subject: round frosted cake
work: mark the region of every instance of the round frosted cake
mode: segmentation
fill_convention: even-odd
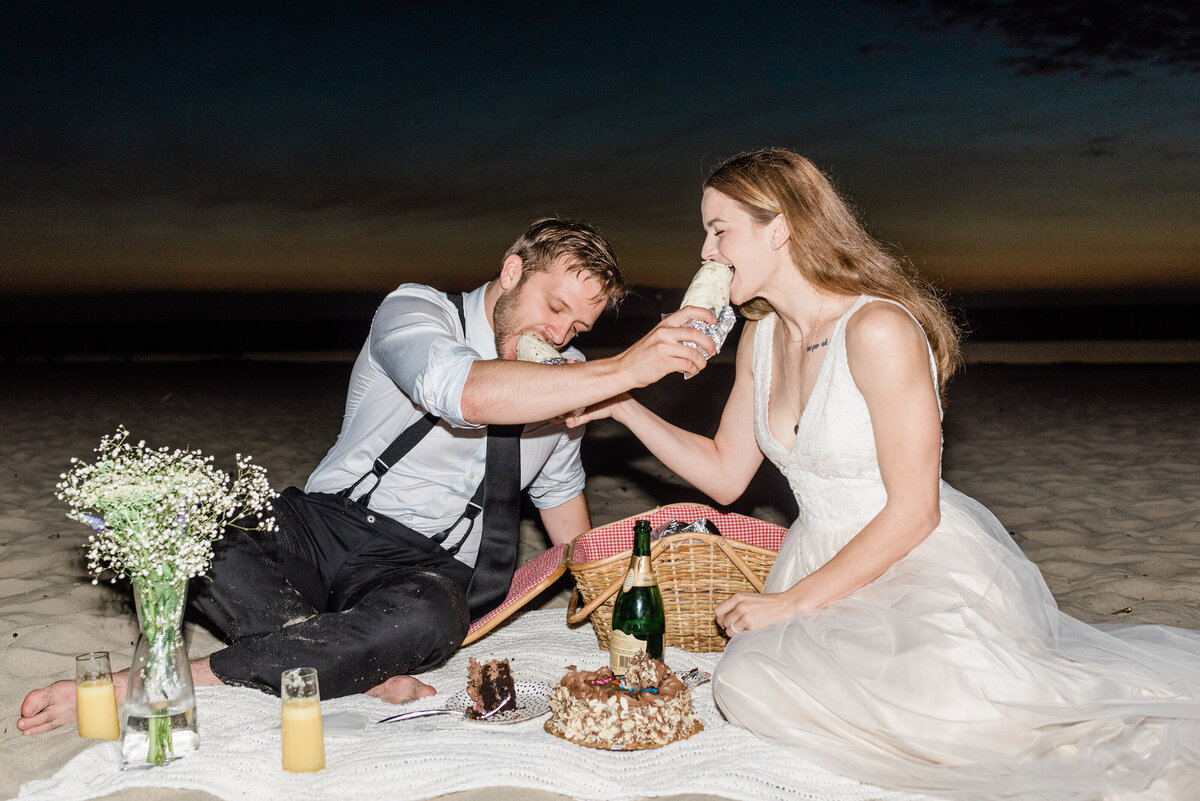
[[[623,679],[615,678],[608,666],[595,671],[569,671],[552,690],[549,701],[551,716],[544,726],[547,731],[577,744],[612,750],[655,748],[689,737],[701,729],[703,724],[694,716],[691,692],[665,664],[642,653],[634,660]]]

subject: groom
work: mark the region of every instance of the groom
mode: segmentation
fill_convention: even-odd
[[[562,544],[590,527],[579,453],[580,429],[567,429],[561,416],[678,371],[691,375],[702,369],[713,342],[684,323],[699,315],[695,309],[670,315],[629,349],[613,357],[585,363],[577,350],[566,351],[573,364],[550,366],[515,361],[517,338],[532,332],[559,348],[592,326],[603,310],[617,306],[627,290],[610,245],[588,224],[549,218],[535,222],[510,248],[493,280],[465,295],[448,295],[423,285],[406,284],[384,299],[352,372],[342,432],[303,490],[287,488],[274,503],[279,531],[268,536],[231,532],[216,544],[210,581],[193,585],[193,602],[228,640],[229,646],[191,664],[196,685],[237,684],[277,692],[281,670],[299,665],[317,666],[326,698],[364,692],[399,704],[435,692],[412,675],[434,667],[457,649],[470,623],[503,600],[513,571],[519,518],[515,505],[520,489],[527,489],[553,542]],[[74,681],[60,681],[26,695],[17,726],[26,734],[41,733],[74,720]],[[113,677],[121,701],[128,672]]]

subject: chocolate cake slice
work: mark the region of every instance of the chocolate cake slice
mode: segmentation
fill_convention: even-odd
[[[473,704],[466,712],[468,717],[478,719],[496,712],[508,710],[516,710],[516,692],[508,659],[494,660],[481,663],[470,657],[468,669],[468,681],[467,692]]]

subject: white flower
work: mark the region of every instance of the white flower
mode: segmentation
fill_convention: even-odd
[[[96,576],[111,570],[117,578],[175,577],[183,580],[204,573],[212,561],[212,541],[221,536],[226,525],[249,529],[274,530],[274,518],[264,515],[275,495],[267,480],[265,468],[238,453],[236,479],[214,466],[212,458],[195,451],[149,449],[142,440],[135,446],[128,444],[128,431],[121,425],[114,435],[102,438],[95,462],[89,464],[72,457],[70,471],[61,476],[57,496],[71,507],[68,516],[95,529],[88,542],[88,569]]]

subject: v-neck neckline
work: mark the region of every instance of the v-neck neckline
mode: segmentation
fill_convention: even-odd
[[[775,434],[770,421],[771,405],[771,392],[774,382],[775,359],[774,354],[775,349],[774,334],[779,315],[773,312],[770,316],[771,328],[765,334],[767,342],[767,370],[765,398],[765,427],[774,444],[789,455],[794,452],[806,427],[806,423],[813,400],[824,378],[827,366],[836,347],[835,340],[842,332],[843,323],[853,311],[859,307],[865,296],[860,295],[837,319],[833,331],[830,335],[830,350],[825,356],[814,380],[813,387],[795,424],[795,437],[790,447],[785,447]]]

